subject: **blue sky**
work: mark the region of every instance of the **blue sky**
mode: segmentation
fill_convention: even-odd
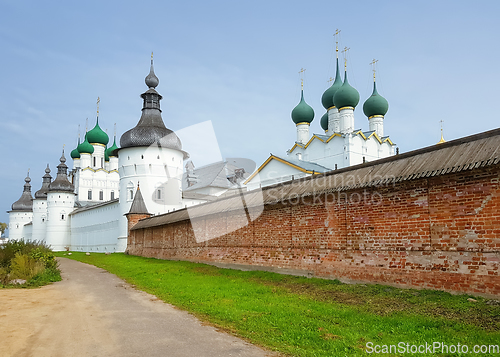
[[[361,100],[355,113],[356,126],[367,131],[368,123],[361,109],[372,90],[371,60],[377,58],[377,89],[391,105],[385,119],[385,131],[403,152],[435,144],[440,138],[440,120],[444,121],[445,138],[449,140],[499,127],[496,111],[500,79],[499,61],[500,3],[496,1],[271,1],[84,1],[0,1],[0,148],[2,163],[0,171],[0,222],[8,222],[7,210],[20,197],[28,167],[32,178],[33,193],[40,188],[45,166],[49,162],[54,178],[63,143],[68,154],[76,146],[79,123],[83,133],[87,117],[90,129],[95,125],[96,101],[100,96],[100,124],[111,136],[116,122],[118,136],[135,125],[140,117],[142,101],[139,95],[146,90],[144,79],[149,70],[150,52],[154,51],[155,71],[161,82],[157,89],[162,95],[163,120],[168,127],[175,130],[211,120],[222,157],[248,157],[260,165],[271,153],[284,155],[296,139],[295,127],[289,113],[300,99],[300,69],[305,67],[304,88],[306,101],[314,108],[316,115],[311,127],[313,133],[322,133],[318,120],[324,112],[320,98],[335,70],[335,29],[341,29],[340,47],[350,47],[348,54],[349,82],[359,91]],[[206,163],[201,155],[191,152],[196,167]],[[200,143],[208,139],[200,135]]]

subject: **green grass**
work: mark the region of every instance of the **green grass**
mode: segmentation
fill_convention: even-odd
[[[162,300],[192,313],[200,319],[244,338],[254,343],[290,356],[366,356],[366,343],[371,342],[375,345],[396,345],[401,342],[417,345],[438,341],[449,345],[466,344],[471,350],[474,345],[500,345],[500,306],[493,305],[486,299],[478,297],[476,302],[468,302],[469,295],[453,295],[438,291],[401,289],[379,285],[355,285],[343,284],[336,280],[311,279],[258,271],[246,272],[181,261],[168,261],[116,254],[107,255],[94,253],[87,257],[84,253],[73,253],[71,258],[103,268],[134,285],[139,289],[155,295]]]

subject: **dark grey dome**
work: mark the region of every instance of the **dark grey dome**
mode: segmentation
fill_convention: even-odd
[[[56,178],[52,183],[50,183],[48,191],[51,192],[69,192],[74,193],[74,185],[69,182],[67,178],[67,166],[65,163],[66,160],[64,156],[64,149],[62,155],[60,159],[60,163],[57,167],[58,171]]]
[[[52,178],[50,174],[51,171],[48,164],[47,163],[47,167],[45,170],[45,175],[43,176],[43,180],[41,189],[36,192],[35,195],[35,199],[45,199],[47,198],[47,194],[49,190],[49,186]]]
[[[178,150],[182,150],[182,145],[180,140],[174,132],[166,127],[144,126],[137,126],[123,134],[120,140],[120,144],[121,148],[143,146],[149,146],[155,143],[159,144],[159,146]]]
[[[155,89],[159,82],[154,72],[152,62],[150,72],[145,81],[149,89],[141,95],[143,102],[142,115],[137,125],[123,134],[120,139],[120,150],[124,148],[149,146],[155,144],[162,147],[182,151],[185,159],[190,156],[182,150],[182,143],[175,133],[166,127],[161,116],[160,101],[162,97]]]
[[[29,174],[25,179],[25,183],[23,192],[19,200],[12,204],[12,211],[32,211],[33,203],[33,198],[31,194],[31,187],[30,183],[31,179],[30,180]]]

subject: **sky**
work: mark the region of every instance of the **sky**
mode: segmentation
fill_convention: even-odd
[[[54,178],[64,144],[70,169],[73,163],[68,153],[77,146],[78,128],[84,134],[87,117],[90,131],[96,123],[96,100],[100,98],[99,124],[112,137],[116,122],[117,142],[123,133],[136,125],[141,115],[142,101],[140,94],[147,90],[144,80],[149,71],[150,55],[153,50],[155,71],[160,81],[157,91],[164,97],[161,103],[163,120],[168,128],[178,131],[209,121],[214,131],[195,130],[183,148],[190,153],[196,167],[208,164],[206,152],[218,152],[224,158],[240,157],[254,160],[258,167],[271,153],[284,156],[296,141],[296,129],[289,115],[300,99],[300,69],[304,68],[304,97],[316,112],[310,133],[323,133],[319,121],[325,110],[321,104],[321,95],[329,86],[328,80],[335,75],[335,31],[340,29],[339,48],[347,48],[348,82],[360,92],[360,102],[355,112],[355,127],[368,131],[368,121],[362,111],[362,104],[371,95],[373,83],[371,61],[376,58],[377,90],[390,104],[384,120],[384,131],[403,153],[439,142],[441,119],[446,141],[500,127],[495,105],[498,101],[500,77],[500,29],[498,1],[293,1],[218,1],[50,1],[0,1],[0,222],[7,222],[12,203],[20,198],[29,168],[33,193],[40,189],[45,167],[49,164]],[[218,148],[206,149],[216,141]]]

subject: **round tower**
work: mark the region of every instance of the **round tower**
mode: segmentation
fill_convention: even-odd
[[[301,99],[298,105],[293,109],[291,113],[291,117],[293,121],[296,125],[297,131],[297,138],[296,142],[300,144],[305,145],[309,140],[309,130],[310,124],[314,118],[314,112],[313,108],[306,103],[304,99],[304,92],[302,87],[301,92]]]
[[[33,198],[31,194],[31,188],[30,181],[29,172],[25,179],[25,183],[23,192],[19,200],[12,204],[11,211],[8,211],[9,215],[9,239],[17,240],[22,239],[27,239],[31,238],[26,236],[25,225],[31,222],[33,218]]]
[[[62,251],[71,246],[70,229],[70,213],[74,210],[75,200],[74,186],[68,181],[66,159],[63,151],[58,167],[57,178],[49,185],[47,196],[47,218],[46,243],[55,251]]]
[[[45,170],[45,174],[43,177],[42,185],[41,189],[35,192],[35,198],[33,202],[33,221],[32,239],[35,241],[46,241],[47,215],[47,196],[52,177],[51,177],[50,173],[51,171],[48,164]]]
[[[114,149],[114,153],[118,152],[118,169],[120,176],[120,208],[123,219],[120,224],[120,236],[123,240],[116,249],[125,249],[127,233],[127,221],[124,215],[129,212],[134,196],[136,187],[140,184],[144,201],[150,212],[154,214],[165,213],[182,207],[182,188],[183,160],[190,156],[182,150],[182,143],[174,132],[166,127],[161,116],[160,101],[163,97],[154,89],[159,85],[159,80],[154,72],[152,57],[150,71],[145,80],[148,90],[142,94],[143,104],[141,117],[137,125],[123,134],[120,139],[120,149]]]

